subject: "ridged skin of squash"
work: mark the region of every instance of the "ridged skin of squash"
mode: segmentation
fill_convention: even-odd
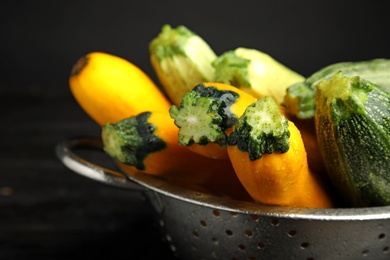
[[[390,205],[390,93],[378,85],[357,77],[346,77],[337,73],[331,80],[321,82],[317,87],[315,98],[317,108],[315,118],[316,129],[321,152],[331,179],[335,187],[350,206],[379,206]]]

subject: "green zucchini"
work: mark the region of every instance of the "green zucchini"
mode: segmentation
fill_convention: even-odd
[[[332,64],[321,69],[310,76],[303,81],[292,85],[288,87],[284,99],[284,103],[286,107],[286,111],[290,114],[302,119],[313,118],[315,113],[315,108],[314,97],[317,84],[323,80],[330,80],[334,74],[342,70],[343,75],[351,77],[355,76],[359,76],[365,79],[383,87],[390,91],[390,59],[373,59],[373,60],[353,62],[343,62]]]
[[[350,206],[379,206],[390,205],[390,92],[378,85],[358,76],[350,77],[346,76],[341,73],[337,73],[329,80],[323,80],[317,85],[314,98],[316,107],[315,116],[315,123],[320,149],[329,175],[336,189]]]

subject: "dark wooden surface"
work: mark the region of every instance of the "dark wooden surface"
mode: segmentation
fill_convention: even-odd
[[[0,137],[0,256],[0,260],[17,259],[92,259],[97,257],[109,259],[172,259],[172,254],[155,224],[152,209],[141,192],[110,187],[83,177],[69,170],[60,162],[55,153],[55,144],[67,138],[80,135],[98,137],[101,130],[81,109],[70,94],[67,86],[37,86],[15,87],[0,86]]]

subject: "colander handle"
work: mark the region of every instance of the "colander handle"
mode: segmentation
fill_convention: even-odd
[[[55,150],[58,157],[67,168],[81,175],[102,183],[117,187],[135,190],[147,190],[144,187],[130,180],[126,174],[119,171],[109,169],[86,160],[76,153],[76,150],[80,149],[87,150],[97,150],[103,153],[102,142],[99,138],[81,137],[75,137],[63,141],[57,144]]]

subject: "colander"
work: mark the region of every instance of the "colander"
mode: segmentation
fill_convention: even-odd
[[[76,151],[80,148],[87,149],[97,149],[103,152],[101,141],[97,138],[84,138],[76,137],[60,142],[56,147],[56,153],[65,166],[77,173],[97,181],[114,186],[132,190],[136,189],[143,191],[155,210],[157,222],[175,256],[180,259],[229,259],[233,260],[240,259],[302,259],[306,260],[335,259],[390,259],[390,207],[315,209],[297,208],[261,205],[256,203],[234,200],[205,193],[192,191],[171,184],[161,179],[141,173],[135,174],[124,173],[119,170],[112,170],[83,159]]]

